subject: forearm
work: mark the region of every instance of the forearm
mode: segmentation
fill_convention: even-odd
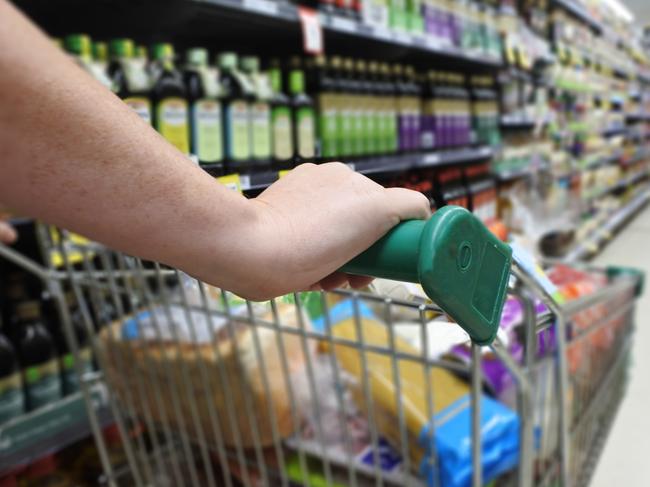
[[[221,270],[227,285],[239,278],[237,253],[241,250],[241,242],[252,230],[255,213],[244,197],[224,188],[164,140],[116,97],[93,80],[62,53],[9,5],[0,0],[0,43],[4,46],[0,54],[0,200],[21,212],[78,232],[124,251],[197,271],[199,262],[210,262],[205,258],[211,254],[222,269],[209,269],[210,275]]]

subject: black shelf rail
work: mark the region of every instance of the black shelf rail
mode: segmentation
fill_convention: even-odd
[[[354,170],[364,175],[387,174],[400,172],[412,169],[458,165],[492,159],[494,152],[490,146],[478,146],[410,154],[404,154],[388,156],[381,156],[347,162],[348,166]],[[242,173],[239,176],[242,191],[258,191],[264,189],[280,178],[279,171],[253,171],[249,173]],[[200,166],[211,174],[216,166]]]

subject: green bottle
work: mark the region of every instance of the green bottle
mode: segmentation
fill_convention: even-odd
[[[151,124],[151,104],[149,98],[150,81],[146,68],[146,58],[136,58],[133,41],[129,39],[113,39],[109,45],[110,62],[108,68],[108,72],[113,84],[115,93],[146,122]]]
[[[292,69],[289,74],[290,92],[292,97],[291,101],[293,110],[293,122],[294,166],[304,162],[312,162],[315,158],[315,113],[313,100],[305,93],[305,80],[303,71],[300,69]]]
[[[292,166],[294,153],[293,138],[291,101],[287,95],[283,92],[282,81],[282,73],[278,63],[274,63],[274,66],[270,69],[269,73],[273,95],[271,103],[272,145],[272,153],[274,169],[281,170],[288,169]]]
[[[184,78],[190,109],[191,152],[198,158],[199,164],[204,165],[222,163],[224,158],[223,140],[222,114],[220,97],[221,93],[218,71],[208,65],[208,51],[203,48],[194,48],[187,51],[187,60],[184,72]]]
[[[67,52],[72,55],[76,62],[94,78],[104,86],[109,89],[113,89],[111,80],[106,69],[106,51],[104,43],[95,43],[100,45],[95,49],[90,37],[85,34],[73,34],[65,37],[64,46]],[[93,59],[93,48],[99,57],[98,59]]]
[[[246,169],[249,164],[251,155],[249,107],[254,98],[254,91],[249,79],[238,69],[238,56],[232,52],[224,52],[219,55],[218,60],[220,71],[220,80],[223,91],[223,119],[226,160],[230,170],[237,172]]]
[[[251,153],[252,158],[257,166],[266,165],[270,163],[272,150],[271,135],[271,116],[270,101],[273,94],[267,73],[260,73],[259,58],[252,56],[244,56],[241,61],[241,66],[242,70],[248,78],[253,87],[254,93],[254,99],[250,106],[249,113],[250,118],[249,125],[250,131]]]
[[[160,43],[153,46],[153,60],[150,66],[152,77],[151,101],[154,115],[154,125],[158,132],[181,152],[188,156],[190,152],[189,141],[189,118],[188,103],[186,97],[186,92],[181,75],[174,65],[174,49],[169,43]]]

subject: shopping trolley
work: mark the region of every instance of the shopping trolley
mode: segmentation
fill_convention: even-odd
[[[603,285],[591,294],[560,304],[557,293],[529,262],[515,255],[466,210],[450,206],[437,211],[428,222],[405,221],[343,269],[350,273],[420,283],[429,299],[390,280],[398,291],[385,294],[350,290],[316,293],[298,293],[262,303],[250,302],[200,282],[175,269],[124,255],[97,244],[70,239],[67,232],[37,227],[46,266],[0,245],[0,256],[39,277],[58,304],[66,337],[79,365],[80,345],[63,298],[65,289],[73,289],[100,374],[78,371],[106,485],[196,486],[445,485],[586,485],[624,391],[633,330],[634,303],[644,283],[637,272],[621,269],[588,269]],[[107,385],[111,413],[122,439],[118,452],[104,440],[90,390],[99,383]],[[498,330],[505,300],[522,316],[515,332],[518,349]],[[447,335],[455,335],[453,353],[438,348]],[[499,369],[500,386],[488,380]],[[504,389],[497,402],[496,388]]]

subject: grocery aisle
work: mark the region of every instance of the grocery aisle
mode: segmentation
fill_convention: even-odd
[[[592,487],[610,487],[614,485],[629,487],[647,487],[650,476],[650,464],[647,453],[650,449],[650,415],[648,415],[648,402],[650,398],[650,357],[647,350],[650,345],[650,324],[647,320],[650,315],[650,294],[647,288],[639,303],[636,313],[637,319],[637,327],[629,388],[604,449],[593,479]],[[650,208],[647,209],[630,223],[595,262],[597,264],[614,264],[634,266],[643,270],[650,276],[650,253],[646,250],[650,237]]]

